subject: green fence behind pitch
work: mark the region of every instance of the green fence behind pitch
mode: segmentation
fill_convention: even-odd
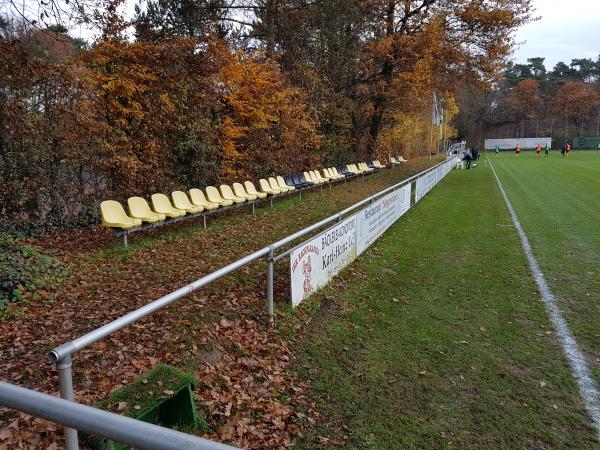
[[[596,149],[600,142],[600,137],[574,137],[573,140],[573,148],[578,149]]]

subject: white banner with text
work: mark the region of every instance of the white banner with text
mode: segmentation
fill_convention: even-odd
[[[317,236],[294,248],[290,253],[291,298],[293,307],[297,307],[302,301],[320,288],[324,287],[332,278],[353,261],[373,243],[411,207],[411,184],[407,184],[387,194],[360,211],[331,227]],[[419,201],[428,192],[456,166],[455,157],[418,178],[416,182],[415,202]]]

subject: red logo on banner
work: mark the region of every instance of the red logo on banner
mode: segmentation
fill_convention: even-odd
[[[311,281],[312,263],[310,255],[307,259],[307,261],[303,261],[303,269],[304,281],[303,285],[304,293],[308,294],[313,291],[313,288],[311,284]]]

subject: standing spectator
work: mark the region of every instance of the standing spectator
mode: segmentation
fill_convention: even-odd
[[[519,143],[518,142],[515,149],[516,155],[517,159],[518,158],[520,157],[521,147]]]
[[[470,169],[473,158],[470,150],[466,151],[465,151],[462,157],[462,161],[466,161],[466,169]]]

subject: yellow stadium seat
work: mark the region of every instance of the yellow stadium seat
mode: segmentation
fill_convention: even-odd
[[[152,195],[151,198],[154,211],[158,213],[163,214],[167,217],[172,218],[177,218],[182,217],[186,215],[186,211],[178,208],[174,208],[167,196],[163,194],[158,193]]]
[[[152,211],[146,200],[140,197],[132,197],[128,199],[128,205],[131,217],[139,219],[144,222],[151,223],[155,223],[163,221],[167,218],[164,214],[157,213]]]
[[[267,193],[262,192],[258,192],[256,188],[252,182],[247,180],[244,184],[245,190],[251,195],[253,195],[261,199],[263,199],[267,197]]]
[[[184,192],[180,191],[175,191],[171,194],[172,196],[173,204],[175,208],[183,210],[191,214],[195,214],[203,211],[204,209],[203,207],[194,205],[190,202],[189,197]]]
[[[321,174],[319,170],[317,169],[318,170],[314,170],[313,173],[317,180],[318,181],[322,183],[322,184],[327,182],[329,180],[325,178],[321,175]]]
[[[102,226],[113,228],[130,229],[142,225],[142,220],[128,216],[123,207],[119,202],[112,200],[108,200],[101,202],[100,207],[102,222]]]
[[[361,167],[364,171],[368,172],[372,172],[374,169],[369,167],[367,164],[368,163],[363,162],[362,164],[361,162]]]
[[[192,204],[196,206],[201,207],[206,211],[217,209],[219,206],[219,204],[207,201],[207,200],[202,190],[195,188],[189,190],[189,196]]]
[[[311,180],[317,184],[322,184],[325,182],[317,176],[314,170],[312,170],[308,172],[311,178]]]
[[[246,202],[246,198],[236,196],[233,192],[230,186],[226,185],[222,184],[224,185],[220,185],[220,191],[222,196],[225,200],[229,200],[235,202],[233,203],[240,204]]]
[[[277,181],[274,177],[270,177],[268,180],[271,189],[276,190],[278,189],[281,193],[285,193],[291,191],[286,187],[281,187]]]
[[[285,181],[282,176],[277,176],[276,179],[279,187],[283,188],[284,187],[291,191],[295,190],[295,187],[293,186],[287,185]]]
[[[314,172],[313,170],[312,170],[308,172],[310,176],[310,178],[314,183],[318,184],[322,184],[322,181],[318,179],[318,178]]]
[[[315,170],[315,173],[316,171],[318,177],[322,180],[326,182],[331,181],[331,177],[326,174],[325,171],[326,170],[323,170],[323,174],[321,176],[321,171],[319,170]]]
[[[334,168],[336,167],[332,167],[328,169],[331,176],[335,179],[341,179],[345,178],[345,177],[337,173],[337,170]]]
[[[257,200],[258,196],[248,193],[244,188],[242,184],[238,183],[233,183],[232,188],[233,186],[233,193],[238,197],[244,198],[248,201],[252,201]]]
[[[303,172],[304,177],[308,183],[309,183],[313,185],[319,184],[317,182],[313,180],[309,172]]]
[[[259,185],[262,192],[271,195],[277,195],[281,193],[281,189],[273,189],[270,185],[268,181],[264,179],[260,179],[259,181]]]
[[[208,201],[212,203],[215,203],[221,206],[231,206],[234,202],[231,200],[224,199],[221,195],[218,189],[212,186],[208,186],[206,189],[206,193]]]
[[[405,159],[404,158],[401,154],[398,158],[398,161],[402,163],[405,162],[409,161]]]

